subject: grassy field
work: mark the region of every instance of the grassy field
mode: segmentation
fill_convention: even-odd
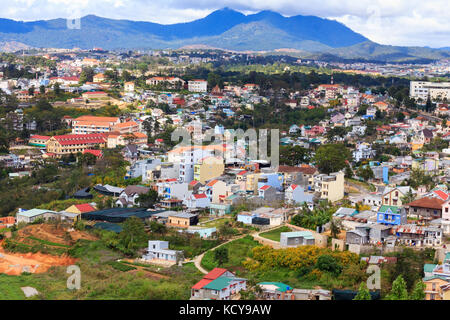
[[[214,250],[207,252],[204,256],[201,262],[202,267],[207,270],[211,270],[216,267],[220,267],[227,268],[232,271],[236,271],[239,273],[242,263],[247,257],[251,256],[251,252],[252,248],[261,245],[250,236],[246,236],[243,238],[241,238],[228,243],[223,246],[228,249],[228,254],[229,258],[228,262],[220,266],[214,259]]]
[[[282,226],[282,227],[271,230],[267,232],[261,233],[259,234],[260,236],[270,240],[279,242],[280,240],[280,234],[283,232],[288,232],[292,231],[289,227],[285,226]]]
[[[69,248],[62,248],[55,246],[51,251],[60,250],[68,251],[71,256],[79,259],[75,264],[79,266],[81,271],[81,288],[77,290],[67,290],[67,281],[70,276],[67,272],[67,266],[53,267],[46,272],[39,274],[24,274],[17,276],[11,276],[0,273],[0,300],[21,300],[26,299],[20,287],[29,286],[35,288],[40,294],[27,299],[59,300],[110,299],[134,299],[138,300],[155,299],[170,300],[189,299],[191,287],[202,278],[203,274],[196,269],[193,263],[188,263],[181,266],[173,266],[169,268],[162,268],[154,266],[140,266],[136,264],[116,261],[125,258],[123,254],[111,248],[108,241],[96,240],[97,241],[81,240]],[[55,244],[38,238],[32,237],[34,241],[41,247]],[[31,245],[21,244],[27,251],[31,250]],[[215,245],[215,243],[206,242],[206,245]]]
[[[204,220],[202,224],[199,225],[199,226],[207,228],[215,227],[218,228],[224,224],[228,222],[232,221],[232,218],[226,217],[222,218],[220,218],[212,221]]]

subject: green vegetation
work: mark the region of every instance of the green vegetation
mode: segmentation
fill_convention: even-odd
[[[251,256],[252,251],[250,250],[253,248],[261,245],[250,236],[245,236],[245,237],[232,241],[220,247],[228,250],[228,261],[220,265],[215,259],[215,250],[209,251],[205,254],[201,262],[202,267],[207,270],[211,270],[216,267],[220,266],[227,269],[232,270],[238,271],[242,269],[242,262],[246,260],[247,257]]]
[[[283,232],[288,232],[292,231],[289,227],[285,226],[281,226],[283,227],[278,228],[262,233],[258,234],[262,237],[266,238],[270,240],[279,242],[280,240],[280,234]]]

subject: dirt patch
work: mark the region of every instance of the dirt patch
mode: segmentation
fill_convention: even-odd
[[[127,272],[130,273],[134,275],[138,273],[139,272],[143,272],[145,276],[145,277],[156,280],[164,279],[168,279],[169,277],[167,276],[152,272],[148,271],[141,267],[135,266],[134,267],[138,268],[135,270],[131,270]]]
[[[74,242],[80,239],[92,240],[93,241],[97,240],[96,237],[88,233],[72,229],[68,229],[64,227],[50,224],[39,224],[35,225],[30,225],[18,231],[19,237],[24,239],[30,237],[34,237],[43,240],[55,243],[66,245],[70,245]],[[67,236],[70,235],[70,238]]]
[[[62,257],[39,253],[28,253],[24,254],[20,253],[6,253],[1,247],[1,242],[0,245],[0,273],[4,273],[10,275],[19,275],[23,272],[36,273],[43,273],[53,266],[59,266],[72,265],[78,260],[67,256],[60,256]]]

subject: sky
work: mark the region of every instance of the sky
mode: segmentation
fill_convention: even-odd
[[[57,18],[75,18],[91,14],[109,18],[148,21],[166,24],[190,21],[201,18],[218,9],[226,7],[248,14],[264,10],[276,11],[285,16],[302,15],[312,15],[336,20],[343,23],[351,29],[380,44],[413,46],[450,47],[450,13],[448,0],[262,0],[112,0],[0,0],[1,8],[0,17],[23,21],[42,20]]]

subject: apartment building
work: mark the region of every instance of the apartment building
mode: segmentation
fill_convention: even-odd
[[[202,159],[200,163],[194,165],[194,180],[198,181],[203,184],[207,181],[212,179],[218,177],[223,174],[224,170],[224,163],[222,158],[214,157],[208,157],[203,159]]]
[[[334,202],[340,200],[344,198],[344,172],[336,172],[328,175],[324,174],[320,174],[314,177],[314,190],[318,195],[320,199],[325,199],[329,201]]]
[[[421,99],[425,102],[429,97],[433,100],[439,100],[450,99],[450,82],[438,82],[416,81],[410,81],[410,98]]]
[[[188,90],[191,92],[207,92],[207,82],[206,80],[196,79],[194,80],[192,80],[188,81]]]
[[[168,152],[168,162],[179,163],[179,177],[181,181],[187,182],[191,182],[194,178],[194,165],[199,163],[203,159],[208,157],[212,157],[217,156],[224,153],[225,147],[222,145],[209,145],[207,146],[189,146],[179,147],[172,150]]]

